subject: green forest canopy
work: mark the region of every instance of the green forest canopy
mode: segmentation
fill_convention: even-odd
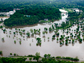
[[[36,6],[49,6],[59,8],[64,8],[62,7],[67,8],[73,8],[78,7],[84,9],[84,0],[0,0],[0,12],[4,12],[12,10],[15,8],[25,8],[29,6],[33,6],[31,5]]]
[[[44,6],[36,7],[32,6],[34,7],[25,8],[16,12],[15,14],[10,16],[10,18],[4,21],[4,24],[7,26],[11,26],[24,25],[30,25],[35,24],[39,22],[39,20],[43,20],[47,18],[47,19],[52,20],[57,20],[61,18],[61,11],[60,13],[59,9],[52,7],[54,8],[48,7],[44,7],[46,6],[42,7]],[[26,15],[26,16],[25,17],[25,15]],[[28,18],[28,16],[29,16],[29,17]]]

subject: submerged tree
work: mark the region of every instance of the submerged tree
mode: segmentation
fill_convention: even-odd
[[[52,32],[52,28],[50,26],[49,28],[49,32]]]
[[[15,45],[16,44],[16,40],[14,40]]]
[[[53,41],[55,39],[55,35],[53,35],[52,38]]]
[[[30,33],[28,32],[26,33],[27,37],[30,37]]]
[[[3,55],[2,51],[0,51],[0,55]]]
[[[42,32],[43,36],[44,38],[45,36],[45,31]]]
[[[45,27],[44,30],[45,31],[49,30]]]
[[[4,36],[2,39],[3,43],[4,41]]]
[[[3,29],[4,34],[6,31],[6,29]]]
[[[38,43],[36,44],[41,46],[41,38],[36,38],[37,42]]]
[[[30,29],[31,33],[33,33],[33,29]]]
[[[82,39],[80,38],[79,37],[79,42],[82,43]]]
[[[59,33],[57,33],[56,36],[59,37]]]

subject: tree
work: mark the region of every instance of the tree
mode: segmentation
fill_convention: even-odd
[[[66,45],[68,45],[68,39],[66,39],[65,42]]]
[[[12,55],[12,53],[9,54]]]
[[[48,42],[50,38],[48,36]]]
[[[55,29],[56,27],[57,29],[58,23],[53,24],[55,25]]]
[[[72,44],[74,44],[74,39],[72,39]]]
[[[45,37],[45,31],[41,32],[43,33],[43,37]]]
[[[3,43],[4,41],[4,36],[2,39]]]
[[[15,45],[16,44],[16,40],[14,40]]]
[[[12,33],[15,35],[15,32]]]
[[[33,33],[33,29],[30,29],[31,33]]]
[[[54,38],[55,38],[55,35],[51,36]]]
[[[29,58],[30,62],[32,59],[33,58]]]
[[[35,58],[37,61],[37,63],[40,57],[40,53],[36,52],[35,56],[36,54]]]
[[[47,54],[45,54],[44,57],[47,58]]]
[[[20,46],[21,45],[21,41],[19,41]]]
[[[57,43],[59,39],[58,38],[57,36]]]
[[[45,31],[49,30],[45,27],[44,30]]]
[[[20,32],[19,33],[22,37],[22,32]]]
[[[14,29],[17,31],[17,28]]]
[[[41,38],[36,38],[37,42],[36,46],[37,44],[37,46],[40,45],[41,47]]]
[[[41,43],[41,38],[36,38],[37,42],[40,43]]]
[[[30,33],[28,32],[25,34],[29,37],[30,37]]]
[[[3,62],[0,58],[0,63],[4,63]]]
[[[0,55],[2,55],[2,51],[0,51]]]
[[[56,37],[59,37],[59,33],[55,34],[58,36]]]
[[[51,54],[46,55],[48,56],[49,59],[51,56]]]
[[[65,24],[66,26],[65,22],[62,22],[61,26],[63,27],[64,30]]]
[[[7,29],[3,29],[4,34],[6,30]]]
[[[53,31],[52,30],[51,26],[50,28],[49,26],[49,32]]]
[[[79,37],[79,42],[82,43],[82,39],[80,38]]]
[[[16,56],[16,53],[14,53],[14,56]]]
[[[52,24],[52,28],[54,31],[54,26]]]
[[[8,32],[11,34],[11,31]]]

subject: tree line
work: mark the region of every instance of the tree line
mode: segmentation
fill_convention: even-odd
[[[77,8],[77,7],[82,9],[83,8],[84,9],[83,5],[84,6],[83,2],[84,2],[83,0],[69,0],[71,1],[63,0],[51,0],[53,1],[49,0],[22,0],[24,1],[20,0],[16,1],[18,0],[11,0],[13,1],[7,0],[2,0],[4,1],[0,0],[0,12],[7,12],[15,8],[24,8],[34,6],[47,6],[60,8],[64,7],[65,8]]]

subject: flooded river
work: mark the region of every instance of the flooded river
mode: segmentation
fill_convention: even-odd
[[[60,48],[60,43],[58,43],[56,39],[52,41],[52,36],[54,33],[55,32],[49,33],[49,31],[46,35],[45,33],[45,42],[43,36],[42,31],[44,31],[44,27],[48,28],[52,26],[53,22],[51,25],[49,24],[38,24],[34,26],[26,27],[28,26],[24,27],[20,28],[22,27],[18,27],[18,29],[23,29],[21,30],[25,29],[25,32],[30,31],[30,29],[41,29],[41,34],[39,35],[34,35],[34,37],[27,38],[26,36],[28,35],[24,35],[20,36],[18,32],[15,36],[15,38],[13,32],[15,32],[15,28],[9,29],[10,28],[5,29],[8,31],[4,34],[2,29],[0,29],[0,51],[4,52],[3,53],[3,56],[7,57],[10,56],[10,53],[14,54],[15,53],[22,56],[26,55],[26,56],[31,54],[34,55],[35,55],[36,52],[40,52],[40,55],[43,57],[44,54],[51,54],[51,56],[62,56],[67,57],[65,56],[73,57],[77,57],[82,60],[84,60],[84,53],[83,55],[84,51],[84,42],[81,43],[83,44],[79,44],[79,42],[75,43],[74,46],[71,44],[67,45],[69,46],[64,45],[61,47]],[[62,15],[62,19],[58,21],[56,21],[53,23],[61,23],[66,21],[67,15],[63,16]],[[37,41],[36,40],[35,38],[39,37],[40,37],[42,41],[42,42],[41,46],[36,46]],[[72,27],[71,30],[77,29],[76,28],[78,27],[76,26]],[[60,35],[63,34],[62,30],[59,30]],[[19,39],[20,37],[22,41],[20,45],[19,43]],[[2,42],[2,38],[4,37],[4,42]],[[16,40],[16,44],[14,44],[14,40]],[[50,38],[48,42],[48,37]],[[11,31],[11,34],[8,32]],[[71,32],[74,33],[73,31]],[[67,36],[66,33],[65,35]]]

